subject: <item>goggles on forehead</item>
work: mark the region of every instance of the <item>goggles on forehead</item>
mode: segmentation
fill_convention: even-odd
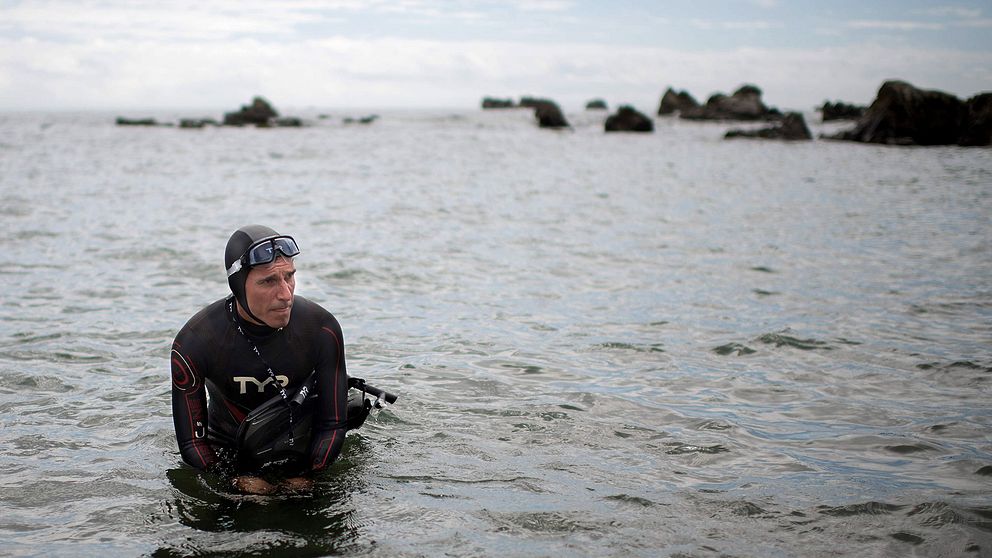
[[[276,251],[287,257],[294,257],[300,253],[298,246],[293,238],[288,236],[280,236],[260,241],[252,245],[241,258],[233,262],[226,272],[229,278],[246,266],[251,267],[271,263],[276,257]]]

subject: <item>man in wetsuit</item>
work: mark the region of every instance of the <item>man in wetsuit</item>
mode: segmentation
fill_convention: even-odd
[[[294,294],[296,270],[293,259],[300,252],[294,239],[261,225],[250,225],[237,230],[227,242],[225,264],[232,295],[213,303],[195,314],[177,334],[171,354],[173,416],[177,441],[183,460],[197,469],[221,472],[221,448],[233,448],[239,426],[250,412],[272,398],[293,393],[312,374],[316,375],[317,405],[313,415],[312,434],[305,462],[296,465],[305,472],[321,470],[333,463],[341,451],[347,428],[348,381],[341,328],[333,315],[315,303]],[[239,471],[232,484],[242,492],[271,493],[278,488],[250,471]],[[309,487],[309,480],[299,475],[283,482],[289,490]]]

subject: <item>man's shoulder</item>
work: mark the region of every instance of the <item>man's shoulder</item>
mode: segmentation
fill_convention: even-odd
[[[300,295],[294,295],[294,302],[293,300],[294,312],[301,310],[305,312],[311,312],[317,314],[322,314],[331,315],[330,311],[329,311],[319,304]]]
[[[181,332],[193,331],[208,327],[215,327],[221,324],[226,324],[227,318],[226,298],[222,298],[214,302],[203,308],[193,315],[182,328]]]
[[[331,323],[338,328],[337,320],[331,312],[319,304],[299,295],[295,295],[293,307],[293,316],[301,318],[301,322],[312,323]]]

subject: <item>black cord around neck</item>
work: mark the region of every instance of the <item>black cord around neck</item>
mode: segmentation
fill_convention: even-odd
[[[278,380],[272,368],[262,355],[256,345],[244,331],[239,323],[234,306],[235,302],[233,296],[227,301],[228,311],[231,317],[233,325],[247,342],[266,368],[269,377],[279,390],[279,394],[288,408],[289,414],[289,424],[290,436],[288,442],[290,446],[294,445],[294,433],[293,431],[294,419],[292,406],[287,392],[284,385]]]

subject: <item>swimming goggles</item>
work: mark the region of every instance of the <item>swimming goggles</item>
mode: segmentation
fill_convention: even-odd
[[[270,263],[275,259],[277,251],[288,257],[294,257],[300,253],[298,246],[293,238],[289,236],[278,236],[260,241],[252,245],[241,258],[233,262],[227,270],[228,278],[239,271],[245,266],[251,267]]]

